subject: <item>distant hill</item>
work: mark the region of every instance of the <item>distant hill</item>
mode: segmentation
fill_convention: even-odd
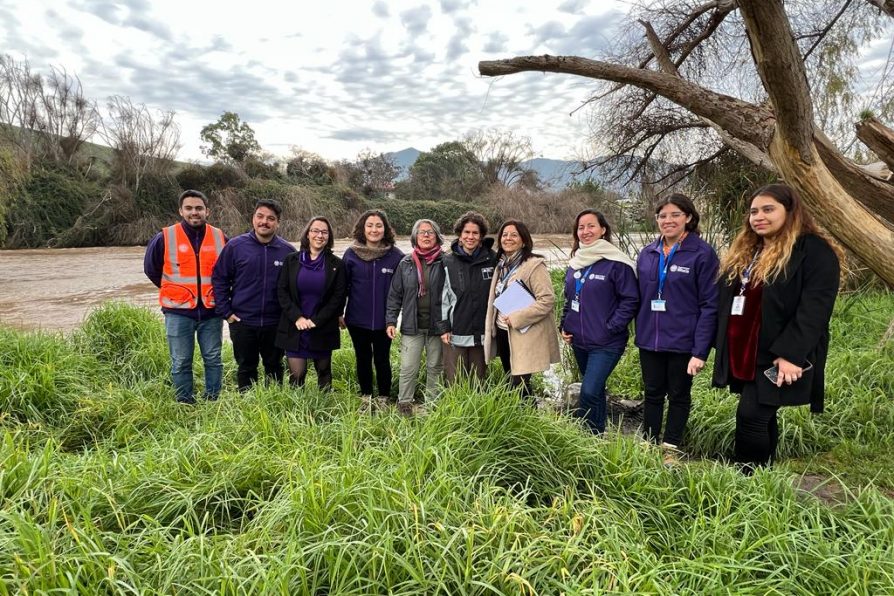
[[[578,173],[581,169],[581,162],[577,161],[560,160],[545,158],[535,158],[522,163],[523,167],[532,169],[538,173],[540,179],[546,187],[555,190],[561,190],[575,180],[592,180],[605,187],[619,187],[620,184],[606,182],[607,177],[606,168],[595,168],[583,173]],[[398,180],[406,179],[410,168],[422,152],[411,147],[397,152],[386,153],[401,170]]]

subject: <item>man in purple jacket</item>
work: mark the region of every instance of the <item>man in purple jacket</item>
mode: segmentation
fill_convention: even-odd
[[[275,339],[281,311],[277,296],[277,280],[286,256],[296,250],[292,245],[276,235],[282,211],[280,204],[273,200],[261,199],[256,203],[252,219],[252,231],[233,238],[224,248],[214,267],[212,278],[217,313],[228,321],[234,356],[237,363],[237,383],[239,391],[246,391],[257,381],[259,360],[263,361],[266,377],[279,384],[283,377],[283,351],[275,346]]]

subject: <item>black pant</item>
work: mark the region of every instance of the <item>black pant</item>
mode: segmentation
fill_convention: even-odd
[[[744,465],[747,471],[751,471],[756,466],[765,466],[773,462],[778,442],[778,430],[777,413],[779,406],[758,403],[755,383],[751,382],[744,385],[736,413],[735,450],[735,460]]]
[[[356,357],[356,371],[361,395],[373,395],[373,363],[375,367],[375,376],[379,397],[389,397],[391,392],[392,376],[390,357],[391,340],[384,330],[371,330],[349,325],[348,330],[351,337]]]
[[[234,322],[229,325],[230,336],[232,340],[234,357],[237,364],[237,383],[239,391],[246,391],[258,378],[258,363],[262,359],[266,377],[278,383],[282,381],[284,372],[283,361],[284,351],[275,346],[277,325],[258,327],[246,325],[240,322]]]
[[[513,388],[521,387],[521,396],[527,398],[531,398],[533,394],[531,386],[531,374],[515,375],[511,375],[511,352],[508,331],[496,327],[496,341],[497,353],[501,361],[504,371],[510,374],[510,386]]]
[[[691,354],[667,352],[658,352],[640,349],[640,360],[644,389],[644,430],[648,438],[657,444],[661,436],[665,395],[668,399],[667,423],[664,431],[663,442],[680,446],[691,408],[691,396],[692,378],[687,371]]]

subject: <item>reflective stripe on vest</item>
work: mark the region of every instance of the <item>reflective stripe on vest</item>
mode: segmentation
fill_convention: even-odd
[[[163,271],[159,296],[159,302],[162,307],[176,309],[195,309],[198,305],[199,291],[203,305],[212,309],[215,305],[211,278],[213,267],[225,244],[223,232],[219,229],[206,224],[206,230],[202,243],[199,249],[198,270],[196,264],[196,255],[190,240],[180,223],[164,228],[163,235],[165,249]]]

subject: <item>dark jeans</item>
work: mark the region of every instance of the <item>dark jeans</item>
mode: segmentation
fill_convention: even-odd
[[[391,392],[392,378],[392,372],[390,358],[391,339],[387,336],[385,330],[371,330],[349,325],[348,330],[351,337],[356,357],[356,372],[361,395],[373,395],[373,364],[375,368],[375,377],[379,397],[389,397]]]
[[[234,358],[237,364],[237,386],[240,391],[244,391],[250,388],[258,379],[258,370],[259,360],[263,362],[266,377],[278,384],[282,382],[284,371],[283,361],[284,351],[275,346],[277,325],[259,327],[246,325],[240,322],[234,322],[229,325],[230,336],[232,340]]]
[[[573,413],[575,417],[583,418],[587,425],[593,433],[604,433],[606,424],[606,382],[608,377],[617,365],[623,353],[623,349],[617,350],[602,349],[586,350],[573,346],[574,355],[579,369],[582,375],[579,404]]]
[[[758,403],[757,398],[756,385],[752,382],[744,385],[736,413],[735,447],[734,452],[736,461],[744,465],[747,471],[751,471],[756,466],[765,466],[773,462],[778,442],[778,425],[776,416],[779,406],[762,404]]]
[[[664,400],[668,397],[667,421],[662,441],[674,445],[680,445],[687,423],[691,407],[691,390],[693,378],[686,372],[691,355],[686,353],[658,352],[640,349],[640,359],[644,390],[644,432],[649,439],[656,443],[660,442],[664,412]]]
[[[501,361],[504,371],[510,375],[510,386],[513,388],[521,388],[521,396],[525,398],[532,398],[533,394],[531,386],[531,374],[515,375],[511,374],[510,344],[508,331],[502,329],[497,326],[496,331],[497,353]]]
[[[487,366],[485,359],[484,350],[483,346],[475,346],[459,347],[451,345],[444,345],[443,357],[445,373],[445,380],[447,384],[453,383],[457,375],[462,373],[474,375],[479,381],[483,381],[486,376]]]

